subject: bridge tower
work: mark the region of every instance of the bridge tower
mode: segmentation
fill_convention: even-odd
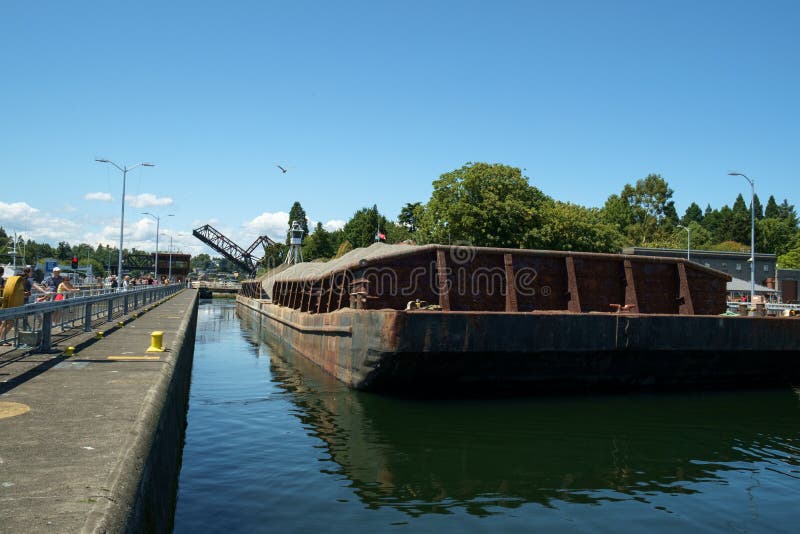
[[[285,263],[289,265],[303,262],[302,251],[302,241],[304,232],[298,221],[292,221],[292,226],[290,232],[290,247],[286,257]]]

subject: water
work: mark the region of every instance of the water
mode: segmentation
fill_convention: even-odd
[[[407,400],[353,392],[302,360],[259,342],[257,330],[239,322],[232,301],[214,301],[201,303],[186,436],[175,521],[175,532],[294,532],[354,530],[360,532],[440,532],[444,529],[473,532],[581,531],[586,532],[697,531],[798,532],[800,516],[800,393],[788,388],[774,391],[488,400]]]

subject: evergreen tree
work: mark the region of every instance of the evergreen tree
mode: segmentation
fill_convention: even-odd
[[[780,212],[777,204],[773,195],[770,195],[764,213],[765,218],[780,218]]]
[[[753,198],[753,202],[755,213],[755,219],[760,220],[764,218],[763,207],[761,203],[757,194]]]
[[[290,235],[289,232],[291,229],[293,221],[297,221],[303,231],[303,238],[309,235],[308,222],[305,210],[302,207],[299,201],[295,201],[290,210],[289,215],[288,227],[286,240],[286,244],[289,244]]]
[[[703,219],[703,212],[699,205],[694,202],[692,202],[686,210],[681,222],[684,226],[688,226],[691,222],[702,223]],[[710,205],[708,209],[710,212]]]
[[[728,236],[732,240],[741,243],[749,243],[751,231],[751,213],[741,193],[736,198],[733,206],[731,216],[731,222],[732,227]]]

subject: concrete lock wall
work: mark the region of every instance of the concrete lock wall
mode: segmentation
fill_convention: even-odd
[[[142,416],[136,423],[136,432],[122,460],[116,469],[110,498],[99,503],[92,511],[83,528],[83,532],[171,532],[173,522],[185,429],[197,322],[198,302],[197,292],[193,291],[193,299],[175,335],[169,355],[169,364],[164,366],[158,382],[148,394]]]

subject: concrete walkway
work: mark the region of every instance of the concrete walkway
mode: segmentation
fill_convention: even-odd
[[[123,326],[111,322],[100,340],[95,333],[78,333],[60,340],[54,354],[27,354],[16,350],[0,355],[0,532],[71,532],[170,531],[183,435],[197,313],[197,290],[185,290],[148,309],[121,319]],[[165,352],[146,352],[151,340],[151,331],[163,331]],[[62,353],[67,344],[76,346],[77,352],[69,358]]]

